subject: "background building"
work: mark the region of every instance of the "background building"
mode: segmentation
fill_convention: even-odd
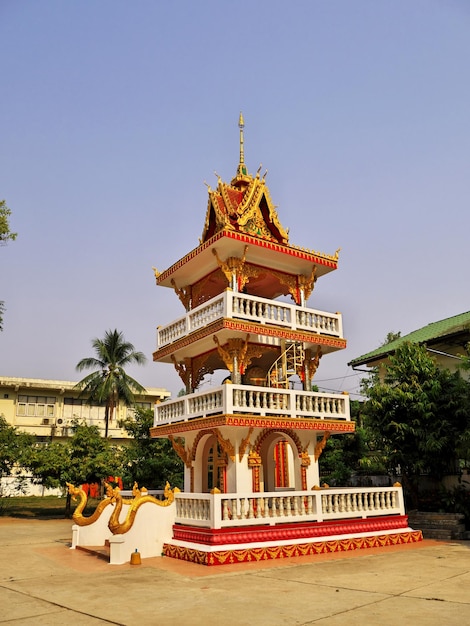
[[[349,364],[354,370],[363,366],[370,368],[378,367],[380,377],[384,375],[383,366],[388,364],[390,355],[394,354],[397,348],[406,342],[411,342],[425,345],[440,367],[453,371],[460,366],[462,359],[470,342],[470,312],[465,312],[427,325],[406,335],[401,336],[390,342],[382,345],[376,349],[359,357],[354,358]]]
[[[72,434],[71,426],[74,419],[82,420],[88,425],[97,425],[104,436],[105,424],[105,406],[88,405],[85,399],[79,398],[80,391],[75,388],[76,382],[67,381],[9,377],[0,377],[0,416],[4,416],[8,423],[22,431],[36,435],[38,441],[58,440],[68,437]],[[119,427],[119,421],[125,419],[133,410],[120,402],[114,412],[113,419],[109,423],[109,436],[116,441],[128,439],[127,432]],[[170,397],[170,392],[162,388],[147,388],[145,395],[135,395],[136,406],[153,409],[155,405]]]

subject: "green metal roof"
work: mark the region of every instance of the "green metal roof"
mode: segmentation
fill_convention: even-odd
[[[348,365],[355,367],[361,365],[366,365],[383,359],[390,354],[394,353],[397,348],[404,342],[411,342],[423,344],[433,344],[444,341],[446,337],[459,333],[470,332],[470,311],[446,319],[431,323],[424,327],[414,331],[359,357],[352,360]]]

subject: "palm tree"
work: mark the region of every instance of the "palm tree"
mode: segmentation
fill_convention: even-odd
[[[103,339],[94,338],[92,344],[97,356],[84,358],[77,364],[76,369],[80,371],[93,368],[99,368],[77,383],[76,387],[81,390],[81,397],[86,396],[89,403],[105,403],[105,437],[108,437],[108,426],[118,401],[122,400],[126,406],[131,406],[134,402],[134,393],[144,393],[146,389],[126,373],[123,367],[134,363],[142,365],[147,361],[144,353],[135,351],[133,344],[125,340],[122,332],[108,330]]]

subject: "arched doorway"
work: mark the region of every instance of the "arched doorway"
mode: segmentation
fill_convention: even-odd
[[[259,453],[261,457],[260,480],[260,490],[268,492],[299,488],[300,482],[300,465],[298,461],[298,456],[297,447],[293,441],[282,432],[270,432],[261,442]]]
[[[212,434],[204,444],[202,463],[203,472],[202,481],[202,492],[208,493],[215,488],[219,489],[222,493],[226,493],[226,478],[227,456],[222,449],[216,437]]]

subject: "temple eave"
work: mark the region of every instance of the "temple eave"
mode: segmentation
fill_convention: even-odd
[[[260,258],[268,258],[271,266],[275,269],[281,270],[288,269],[299,273],[308,272],[314,263],[318,268],[318,276],[336,269],[338,265],[338,255],[330,255],[315,251],[263,239],[241,232],[225,228],[219,231],[206,241],[202,243],[167,269],[161,272],[156,278],[157,285],[171,287],[171,279],[176,277],[187,264],[195,258],[199,258],[201,271],[208,266],[206,262],[212,255],[210,251],[213,244],[224,241],[224,247],[227,251],[227,256],[242,256],[245,245],[251,246],[247,256],[247,261],[257,263]],[[191,265],[192,282],[202,277],[194,274],[194,265]]]
[[[176,435],[199,430],[227,426],[243,428],[275,428],[305,430],[335,433],[351,433],[355,431],[355,423],[351,421],[301,417],[297,418],[287,418],[283,416],[263,416],[252,414],[218,414],[189,420],[155,426],[150,429],[151,438],[167,437],[169,435]]]

